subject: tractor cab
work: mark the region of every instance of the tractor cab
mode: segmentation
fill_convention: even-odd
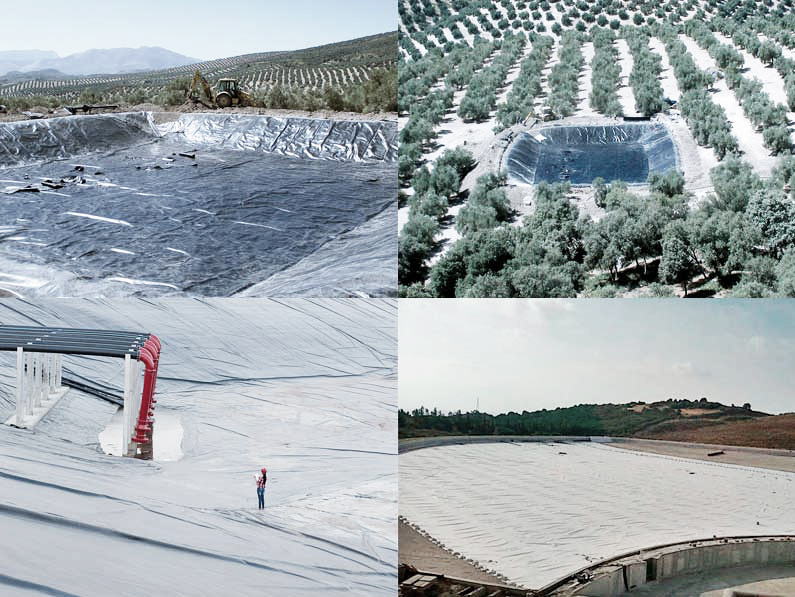
[[[231,106],[244,105],[248,105],[249,96],[239,89],[237,80],[233,78],[223,78],[218,80],[217,88],[216,103],[219,108],[226,108]]]
[[[224,79],[219,79],[217,87],[219,92],[226,92],[236,98],[238,92],[237,83],[237,79],[227,78],[222,78]]]

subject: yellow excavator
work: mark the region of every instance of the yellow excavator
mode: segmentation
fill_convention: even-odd
[[[217,86],[217,92],[214,94],[210,85],[200,71],[196,70],[194,74],[191,86],[188,94],[188,98],[195,103],[200,103],[206,107],[211,109],[220,108],[226,108],[232,106],[253,106],[254,102],[253,97],[240,88],[236,79],[232,78],[225,78],[219,79]],[[200,90],[200,88],[203,93],[206,100],[202,100]]]

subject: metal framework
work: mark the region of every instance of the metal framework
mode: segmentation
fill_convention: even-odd
[[[62,355],[104,356],[124,359],[124,444],[126,456],[151,459],[155,402],[154,397],[161,345],[159,339],[152,334],[134,332],[52,327],[0,326],[0,351],[17,351],[16,413],[12,423],[18,427],[32,426],[54,403],[62,392]]]

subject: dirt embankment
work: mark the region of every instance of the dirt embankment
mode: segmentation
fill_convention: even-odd
[[[399,563],[411,565],[419,570],[487,583],[503,584],[505,580],[487,573],[476,566],[444,550],[422,534],[407,524],[404,520],[399,519]]]
[[[774,449],[795,450],[795,413],[765,417],[758,419],[737,421],[691,429],[687,429],[637,434],[641,438],[686,442],[740,446]]]
[[[199,104],[186,103],[182,105],[165,108],[158,105],[148,103],[136,105],[120,105],[116,108],[105,110],[95,110],[91,113],[114,113],[147,111],[152,112],[190,113],[197,112],[208,112],[226,114],[248,114],[281,117],[368,121],[397,121],[397,114],[387,112],[367,113],[345,112],[336,112],[328,110],[311,111],[283,109],[270,109],[250,107],[236,107],[214,110],[209,110]],[[32,107],[28,112],[41,114],[43,118],[50,118],[70,115],[61,109],[51,110],[45,107]],[[0,115],[0,122],[9,122],[27,120],[31,118],[19,111],[11,111]]]

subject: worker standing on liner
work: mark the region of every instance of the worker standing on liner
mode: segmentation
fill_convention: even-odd
[[[260,474],[255,476],[256,478],[257,493],[258,499],[258,509],[264,509],[264,498],[265,488],[267,480],[267,469],[262,467]]]

